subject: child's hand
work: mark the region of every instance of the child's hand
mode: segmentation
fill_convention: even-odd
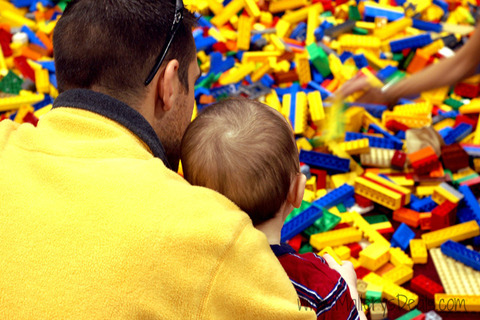
[[[329,254],[324,254],[324,258],[328,264],[330,268],[331,268],[338,272],[346,282],[350,289],[350,291],[355,290],[356,292],[357,277],[356,273],[353,267],[353,264],[349,261],[343,261],[343,265],[339,265]]]

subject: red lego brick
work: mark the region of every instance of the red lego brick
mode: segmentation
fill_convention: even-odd
[[[444,293],[444,290],[442,286],[431,279],[423,275],[418,275],[411,280],[411,288],[412,290],[425,296],[430,299],[434,299],[434,295],[437,293]]]
[[[391,161],[391,166],[394,168],[400,169],[400,170],[404,168],[407,157],[406,153],[403,152],[399,150],[396,150]]]
[[[363,250],[361,246],[357,243],[352,243],[350,244],[346,244],[346,246],[350,248],[350,255],[356,259],[360,258],[359,257],[359,252]]]
[[[459,114],[455,119],[455,121],[454,128],[458,126],[459,124],[464,123],[471,125],[474,128],[474,130],[477,124],[477,120],[471,118],[466,115]]]
[[[431,228],[431,220],[432,214],[429,212],[425,212],[427,213],[420,213],[420,226],[421,230],[430,230]]]
[[[425,315],[423,312],[422,314],[420,314],[417,316],[411,319],[412,320],[424,320],[426,316]]]
[[[455,94],[462,96],[462,97],[473,98],[477,97],[477,96],[479,92],[479,84],[475,85],[466,83],[460,83],[456,85],[454,90]]]
[[[340,223],[336,225],[333,230],[343,229],[351,227],[348,223]]]
[[[286,242],[294,249],[294,250],[298,252],[301,246],[303,238],[301,234],[299,234],[297,235],[291,239]]]
[[[438,230],[443,228],[448,227],[454,224],[456,219],[456,213],[457,205],[447,200],[440,205],[434,208],[431,213],[432,214],[431,221],[431,230]]]
[[[408,127],[408,126],[395,120],[390,120],[386,122],[386,128],[391,131],[395,132],[395,133],[399,131],[405,131],[411,128]]]
[[[354,197],[357,204],[362,208],[367,208],[373,205],[373,203],[371,200],[364,197],[360,195],[356,194],[355,193]]]
[[[469,156],[460,144],[456,143],[455,144],[447,145],[441,147],[441,156],[443,164],[445,168],[455,172],[461,169],[469,167]]]
[[[377,232],[384,236],[385,237],[386,237],[394,233],[395,229],[392,228],[394,227],[390,227],[388,228],[382,229],[378,229]]]
[[[371,271],[366,268],[365,268],[361,266],[359,266],[359,267],[355,269],[357,275],[357,279],[364,279],[362,278],[371,272]]]
[[[14,58],[14,63],[17,69],[19,69],[22,74],[25,78],[28,78],[34,82],[35,82],[35,74],[34,70],[30,67],[25,56],[19,56]]]
[[[317,177],[316,182],[317,186],[317,190],[320,189],[324,189],[326,188],[326,184],[327,172],[324,170],[317,169],[313,168],[310,169],[311,174],[315,175]]]
[[[37,126],[39,120],[32,112],[28,112],[23,119],[23,122],[26,123],[30,123],[35,126]]]

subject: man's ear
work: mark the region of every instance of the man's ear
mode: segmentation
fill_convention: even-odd
[[[287,201],[296,208],[300,207],[303,199],[306,182],[306,176],[302,173],[297,173],[295,177],[290,186],[289,192],[287,197]]]
[[[158,84],[159,99],[163,101],[163,111],[168,111],[172,109],[175,104],[179,87],[179,78],[178,76],[179,64],[178,60],[174,59],[168,62],[165,68],[163,74],[163,78],[161,75]]]

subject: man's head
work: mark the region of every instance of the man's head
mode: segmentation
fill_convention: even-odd
[[[189,125],[182,141],[182,163],[185,178],[193,184],[203,186],[218,191],[238,205],[241,209],[249,214],[254,224],[257,225],[273,218],[286,201],[299,206],[298,198],[302,198],[304,185],[298,185],[299,167],[298,152],[291,127],[282,115],[273,109],[261,103],[251,100],[236,98],[223,101],[207,108]]]
[[[153,127],[165,148],[173,167],[178,159],[178,145],[191,116],[194,102],[193,87],[199,72],[196,60],[196,50],[191,32],[196,20],[190,12],[184,10],[182,20],[162,65],[149,85],[145,87],[145,81],[169,37],[175,14],[175,0],[74,0],[69,4],[54,30],[54,52],[59,91],[77,88],[92,89],[109,95],[126,103],[141,113]]]

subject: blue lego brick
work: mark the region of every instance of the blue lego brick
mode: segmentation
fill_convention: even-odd
[[[393,66],[388,66],[382,69],[377,72],[376,77],[383,82],[392,75],[399,69]]]
[[[451,127],[446,127],[442,129],[438,131],[438,132],[443,139],[445,139],[453,130],[453,128]]]
[[[316,41],[321,41],[323,39],[324,35],[324,29],[322,27],[318,27],[314,32],[314,34]]]
[[[345,184],[335,189],[328,193],[324,196],[317,200],[312,203],[315,206],[319,208],[329,209],[339,204],[347,202],[354,197],[354,187],[349,185]]]
[[[404,17],[404,13],[394,11],[386,9],[373,7],[369,5],[367,3],[364,8],[364,17],[366,21],[374,21],[375,17],[384,17],[388,19],[388,21],[393,21],[398,19]]]
[[[445,13],[446,13],[450,10],[448,10],[449,6],[448,3],[442,0],[433,0],[432,3],[437,6],[441,8],[444,12]]]
[[[346,159],[331,155],[323,153],[313,151],[309,151],[301,150],[299,157],[300,161],[312,167],[321,169],[326,170],[328,174],[345,173],[350,171],[350,159]]]
[[[33,107],[35,111],[40,109],[50,104],[53,104],[54,100],[50,95],[46,94],[44,100],[41,101],[33,105]]]
[[[198,52],[199,51],[209,51],[213,45],[217,43],[217,40],[214,38],[210,36],[206,37],[202,37],[204,36],[202,35],[195,38],[195,44]]]
[[[306,32],[307,26],[305,22],[301,22],[297,24],[297,25],[293,30],[290,35],[290,38],[301,42],[305,40],[306,38]]]
[[[195,12],[195,17],[197,18],[198,24],[200,27],[204,27],[211,28],[212,26],[212,24],[210,22],[197,12]]]
[[[480,157],[480,147],[472,146],[468,145],[464,145],[462,146],[469,156],[476,157]]]
[[[345,51],[339,56],[341,57],[339,57],[342,63],[345,63],[345,61],[354,56],[353,55],[351,52]]]
[[[403,98],[402,98],[398,100],[397,104],[402,105],[409,104],[413,104],[416,102],[414,101],[409,99]]]
[[[439,111],[438,115],[439,114],[446,118],[450,118],[455,119],[459,114],[459,112],[455,110],[453,110],[446,112],[439,110]]]
[[[364,54],[356,54],[358,55],[354,55],[353,58],[358,69],[360,69],[364,67],[367,67],[369,64]]]
[[[371,130],[372,130],[376,133],[379,133],[383,135],[386,139],[390,139],[396,142],[398,145],[403,147],[403,142],[399,139],[394,136],[385,130],[384,130],[377,125],[375,124],[370,124],[368,129]]]
[[[444,142],[448,145],[462,140],[471,133],[473,129],[472,125],[467,124],[465,123],[461,123],[450,132],[444,137]]]
[[[212,96],[216,99],[219,97],[224,95],[229,96],[235,95],[238,91],[240,84],[241,83],[236,83],[238,84],[231,84],[224,86],[219,87],[210,89],[210,92]]]
[[[270,88],[271,87],[272,87],[275,82],[275,81],[271,75],[267,74],[260,79],[260,82],[265,86]]]
[[[442,30],[442,26],[439,24],[421,20],[417,19],[413,19],[413,27],[420,30],[428,31],[432,31],[438,33],[440,33]]]
[[[310,226],[318,219],[322,217],[323,215],[322,209],[315,206],[311,206],[302,212],[297,216],[290,220],[289,222],[285,223],[281,231],[281,242],[285,242],[285,241],[289,240]]]
[[[399,226],[392,236],[391,241],[391,246],[394,247],[399,247],[404,251],[406,251],[409,245],[410,240],[414,239],[415,237],[415,232],[412,231],[406,224],[402,223]]]
[[[33,44],[37,45],[45,49],[46,49],[46,47],[43,43],[35,34],[31,29],[26,26],[22,26],[21,31],[22,32],[24,32],[28,37],[30,43]]]
[[[290,88],[291,101],[290,106],[290,110],[289,119],[292,126],[295,130],[295,126],[296,120],[295,122],[296,110],[296,95],[299,90],[300,90],[300,86],[298,83],[294,83]]]
[[[403,143],[400,144],[393,140],[389,139],[381,138],[374,136],[363,134],[361,133],[347,132],[345,137],[345,141],[359,140],[361,139],[368,138],[369,140],[370,147],[381,148],[388,149],[401,150],[403,146]]]
[[[217,73],[222,73],[234,67],[235,63],[235,59],[232,57],[227,57],[224,61],[222,53],[218,52],[212,52],[210,55],[211,60],[210,63],[210,72]]]
[[[18,8],[27,7],[31,6],[33,2],[37,2],[34,0],[13,0],[12,3],[14,6]]]
[[[58,88],[56,74],[54,73],[49,73],[49,80],[50,84],[54,86],[56,88]]]
[[[358,106],[362,107],[373,116],[380,119],[382,116],[383,112],[387,110],[389,108],[388,107],[384,105],[365,103],[347,103],[348,106]]]
[[[431,196],[425,198],[416,200],[411,199],[410,206],[411,209],[415,211],[422,212],[429,212],[434,209],[437,205],[431,198]]]
[[[395,135],[395,137],[399,138],[397,139],[405,140],[406,138],[406,132],[404,131],[398,131]]]
[[[314,90],[320,92],[322,100],[324,100],[331,96],[333,94],[324,88],[319,84],[313,81],[310,81],[308,84],[309,87]]]
[[[36,63],[40,64],[42,67],[50,72],[55,72],[55,66],[54,61],[36,61]]]
[[[458,191],[463,194],[464,197],[461,202],[459,210],[457,212],[457,218],[461,223],[470,221],[475,220],[480,226],[480,206],[475,196],[467,185],[458,187]],[[474,240],[475,245],[480,245],[480,236],[476,236]]]
[[[195,88],[195,99],[197,99],[202,95],[211,95],[211,93],[209,89],[202,87],[197,87],[199,88]]]
[[[322,83],[324,80],[324,78],[319,71],[315,69],[312,64],[310,64],[311,69],[312,77],[313,82],[318,83]]]
[[[346,208],[353,207],[355,205],[356,201],[354,197],[352,197],[348,198],[348,199],[344,201],[344,204]]]
[[[431,35],[428,33],[424,34],[422,34],[415,36],[404,38],[397,40],[395,40],[390,42],[390,47],[392,52],[399,52],[405,49],[412,48],[410,49],[419,48],[425,46],[431,43],[432,41]]]
[[[441,245],[441,249],[442,253],[470,267],[476,270],[480,271],[480,253],[470,249],[459,243],[455,242],[451,240],[449,240]]]

